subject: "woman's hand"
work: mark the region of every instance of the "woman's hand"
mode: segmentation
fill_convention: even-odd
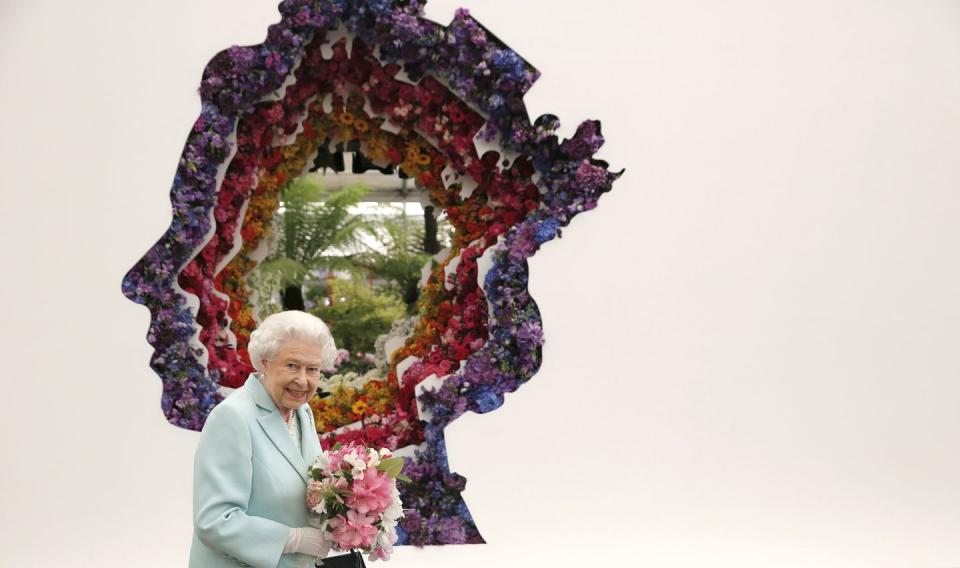
[[[286,545],[283,551],[285,553],[295,552],[321,558],[327,556],[331,547],[331,541],[327,539],[325,530],[318,529],[311,527],[303,527],[299,528],[293,527],[290,531]]]

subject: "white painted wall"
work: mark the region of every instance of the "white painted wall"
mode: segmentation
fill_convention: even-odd
[[[469,479],[465,496],[489,545],[398,550],[392,567],[581,566],[589,559],[616,566],[960,567],[960,359],[960,272],[956,261],[960,235],[960,3],[945,1],[808,0],[521,2],[471,1],[473,14],[544,73],[526,99],[533,115],[552,111],[569,134],[583,118],[600,118],[609,143],[599,155],[627,172],[595,210],[580,217],[531,261],[532,287],[547,329],[541,373],[492,415],[463,417],[448,430],[451,464]],[[278,15],[273,1],[68,2],[9,0],[0,4],[0,240],[3,244],[0,325],[7,402],[0,418],[0,566],[185,566],[191,534],[191,467],[197,434],[168,427],[159,410],[160,382],[148,367],[147,311],[120,295],[121,276],[170,223],[169,189],[183,142],[200,108],[196,88],[209,57],[230,44],[258,44]],[[431,0],[427,13],[445,23],[462,1]]]

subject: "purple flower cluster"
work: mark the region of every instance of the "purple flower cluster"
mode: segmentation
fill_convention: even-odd
[[[556,158],[542,172],[541,182],[547,189],[541,208],[508,231],[503,242],[494,253],[493,264],[485,277],[484,288],[490,307],[488,342],[469,358],[459,372],[446,378],[441,387],[425,392],[421,399],[431,414],[431,421],[426,425],[427,441],[443,438],[439,434],[446,425],[467,410],[483,413],[500,407],[505,393],[514,391],[538,371],[542,358],[543,330],[539,311],[528,290],[528,260],[544,242],[556,237],[577,213],[594,208],[601,194],[611,189],[612,182],[621,174],[609,172],[600,161],[591,158],[603,142],[597,122],[587,121],[579,127],[574,137],[558,145],[554,136],[543,143],[555,145],[548,152]],[[421,539],[432,535],[421,518],[418,532],[409,532]]]
[[[198,359],[200,353],[189,347],[195,329],[194,315],[186,305],[186,298],[177,290],[176,279],[179,271],[187,262],[210,229],[209,213],[214,204],[214,185],[219,165],[230,151],[226,141],[234,125],[212,105],[204,104],[201,113],[190,134],[176,173],[171,193],[173,219],[169,230],[128,273],[122,281],[122,291],[130,299],[149,308],[153,317],[146,339],[156,348],[150,366],[165,380],[161,406],[168,421],[179,426],[196,430],[201,428],[208,413],[222,398],[217,390],[215,378],[209,377]]]
[[[484,543],[461,495],[467,480],[458,474],[449,472],[444,445],[440,439],[439,443],[429,444],[425,450],[415,450],[415,458],[405,466],[404,472],[412,481],[400,485],[401,499],[405,508],[411,509],[399,523],[398,544],[409,544],[420,546],[431,544],[443,544]]]
[[[380,60],[400,65],[414,82],[428,72],[444,80],[453,92],[487,118],[482,136],[513,152],[530,156],[539,178],[541,205],[502,234],[483,284],[490,311],[488,340],[435,390],[425,392],[421,399],[433,418],[425,425],[425,445],[405,471],[413,481],[402,487],[404,506],[413,509],[400,524],[400,544],[483,542],[460,494],[466,479],[449,471],[443,436],[444,427],[469,409],[483,414],[501,406],[506,392],[513,392],[540,369],[544,336],[539,311],[528,290],[528,260],[544,243],[558,236],[576,214],[593,208],[619,175],[593,157],[604,141],[597,121],[585,121],[570,140],[559,141],[555,133],[560,123],[553,115],[540,116],[531,124],[522,98],[540,73],[461,9],[447,28],[423,19],[423,3],[417,0],[284,0],[280,5],[281,21],[269,27],[265,42],[256,46],[234,46],[217,54],[205,68],[199,90],[203,109],[190,132],[170,191],[173,215],[169,229],[123,278],[123,295],[151,310],[151,324],[146,338],[155,349],[149,365],[163,380],[162,410],[171,424],[200,431],[209,411],[222,400],[217,390],[218,376],[201,365],[203,352],[191,344],[196,328],[195,317],[177,283],[178,274],[203,245],[216,215],[217,178],[232,151],[230,140],[239,118],[283,84],[307,43],[324,40],[328,31],[342,25],[367,44],[377,46]]]

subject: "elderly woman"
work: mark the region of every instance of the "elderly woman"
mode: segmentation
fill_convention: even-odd
[[[251,336],[248,349],[255,370],[242,385],[211,411],[203,428],[195,457],[193,497],[194,531],[189,565],[194,568],[250,566],[266,568],[303,566],[313,568],[316,559],[327,555],[331,547],[323,531],[306,526],[307,516],[305,501],[308,468],[322,451],[315,429],[312,412],[307,402],[315,393],[322,369],[331,366],[336,357],[336,348],[328,327],[319,318],[301,311],[285,311],[267,317]]]

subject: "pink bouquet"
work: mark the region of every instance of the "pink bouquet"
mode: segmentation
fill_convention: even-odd
[[[309,481],[306,496],[306,505],[309,512],[311,525],[329,531],[334,550],[347,551],[359,548],[372,561],[379,559],[388,560],[397,539],[396,525],[403,514],[396,480],[410,481],[401,473],[405,463],[403,457],[394,457],[388,449],[375,450],[352,442],[343,447],[338,443],[330,450],[323,452],[309,468]]]

